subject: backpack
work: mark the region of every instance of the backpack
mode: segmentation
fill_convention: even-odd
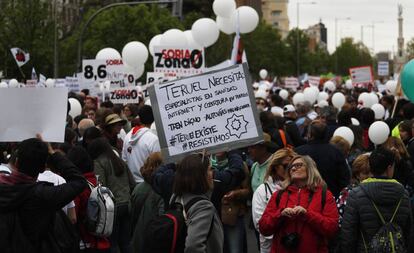
[[[401,228],[398,224],[394,223],[394,219],[397,213],[399,208],[402,201],[402,196],[400,199],[390,220],[386,222],[383,216],[374,202],[371,198],[366,192],[362,185],[361,188],[368,197],[372,204],[377,214],[381,221],[382,225],[367,244],[362,230],[360,231],[362,238],[365,250],[365,252],[380,253],[390,253],[388,252],[397,253],[406,253],[407,251],[403,238],[403,232]]]
[[[326,200],[327,185],[325,183],[322,187],[322,193],[321,202],[322,212],[325,206]],[[286,190],[284,188],[284,190],[277,191],[276,202],[277,207],[279,206],[282,195]],[[310,203],[313,197],[313,192],[310,193],[308,201]]]
[[[185,242],[187,235],[186,214],[193,205],[199,201],[208,199],[201,197],[194,197],[185,205],[179,203],[175,203],[176,197],[173,197],[170,207],[164,214],[154,218],[149,222],[146,230],[147,232],[144,236],[145,246],[146,252],[157,253],[183,253],[185,248]],[[211,224],[207,239],[210,235],[213,227]],[[214,216],[212,222],[214,222]]]
[[[90,182],[88,180],[88,184],[91,190],[91,192],[87,204],[86,220],[85,222],[87,230],[92,234],[98,237],[109,237],[112,233],[114,221],[115,211],[114,197],[112,193],[109,188],[105,187],[98,183],[96,187]]]

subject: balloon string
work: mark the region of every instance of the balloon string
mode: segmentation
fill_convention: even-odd
[[[396,108],[402,92],[401,89],[401,71],[403,67],[404,66],[400,66],[398,71],[399,75],[396,90],[396,95],[393,108],[392,115],[391,113],[391,118],[393,118],[395,114]]]

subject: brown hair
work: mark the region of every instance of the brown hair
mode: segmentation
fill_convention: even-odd
[[[210,166],[210,161],[209,157],[201,154],[191,154],[182,159],[178,166],[174,177],[173,192],[176,195],[181,196],[186,193],[197,194],[204,194],[210,189],[210,185],[208,181],[208,169]]]
[[[349,142],[344,138],[340,136],[333,136],[330,140],[330,144],[334,145],[336,147],[342,152],[345,157],[347,157],[349,152],[350,152],[351,146]]]
[[[360,155],[353,161],[352,166],[352,181],[354,182],[358,182],[359,180],[357,176],[363,173],[367,175],[370,171],[369,158],[369,154],[365,153],[367,154],[362,154]]]
[[[152,184],[152,177],[154,173],[158,170],[159,166],[161,166],[162,162],[163,162],[162,157],[160,152],[154,152],[149,155],[144,164],[141,168],[140,170],[144,180],[146,182],[149,184]]]
[[[264,179],[266,182],[268,179],[270,175],[274,181],[278,178],[277,173],[277,166],[283,165],[283,161],[287,158],[291,159],[297,155],[292,149],[284,148],[279,150],[272,155],[272,158],[267,168],[266,173]]]
[[[319,186],[324,185],[325,183],[320,174],[317,168],[316,164],[311,157],[307,156],[304,156],[298,155],[294,157],[293,157],[290,163],[289,164],[289,168],[290,168],[294,161],[299,160],[297,159],[302,159],[306,168],[307,172],[307,181],[306,185],[310,190],[315,191],[315,189]],[[283,189],[285,189],[290,185],[292,184],[292,179],[290,173],[288,173],[288,175],[284,182],[282,184]]]
[[[402,160],[400,159],[405,159],[409,158],[409,154],[402,140],[396,137],[391,136],[391,137],[388,138],[384,144],[382,144],[382,147],[394,153],[397,161]]]

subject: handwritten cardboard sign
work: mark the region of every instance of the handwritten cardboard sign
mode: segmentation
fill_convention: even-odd
[[[249,74],[247,64],[230,67],[217,71],[160,84],[155,84],[149,87],[150,97],[153,109],[162,152],[166,160],[173,161],[180,159],[184,155],[205,149],[211,152],[227,150],[248,146],[263,140],[263,135],[255,104],[254,94],[251,85],[251,78]]]

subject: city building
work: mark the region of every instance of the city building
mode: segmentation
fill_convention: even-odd
[[[324,25],[321,20],[319,23],[312,26],[303,31],[306,33],[309,38],[309,49],[311,52],[315,52],[317,48],[327,50],[327,29],[325,25]]]
[[[261,5],[262,13],[262,17],[265,22],[270,25],[274,28],[277,28],[280,32],[282,38],[286,38],[289,32],[289,28],[288,5],[289,0],[262,0],[262,7]]]

